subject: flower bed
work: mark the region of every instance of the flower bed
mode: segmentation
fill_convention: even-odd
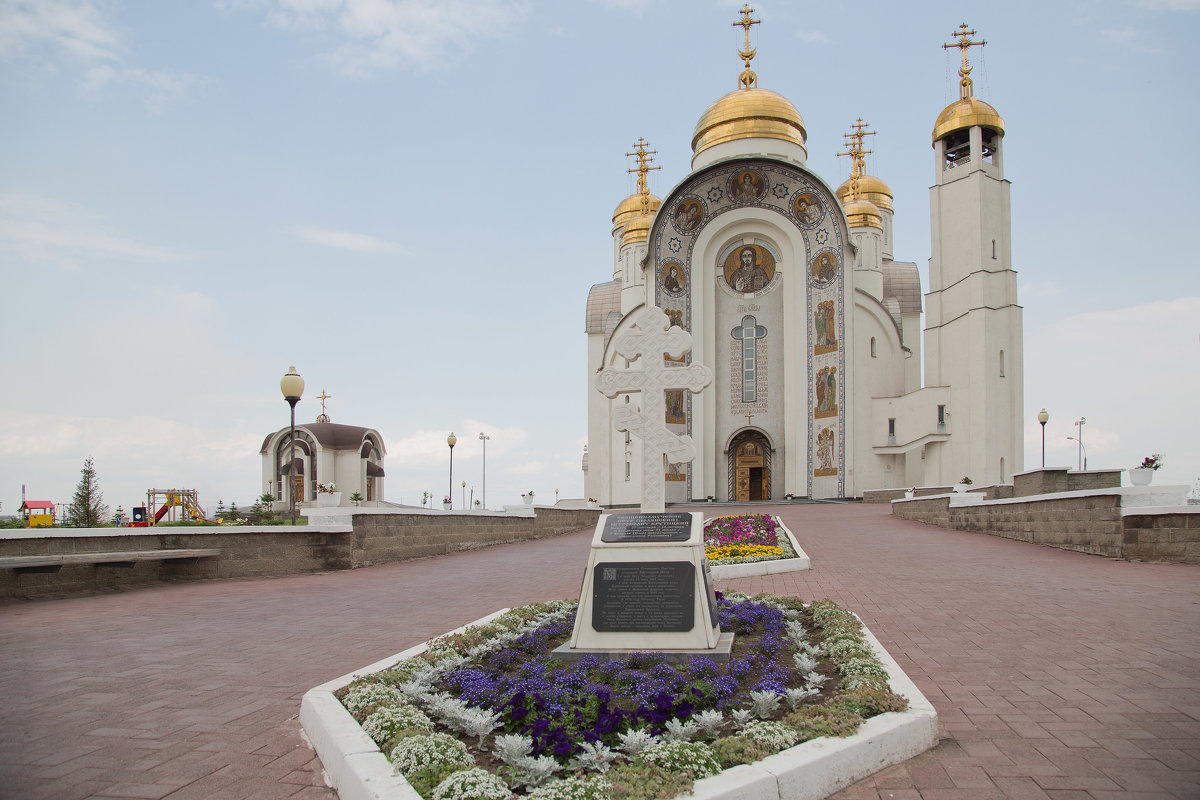
[[[705,522],[704,530],[705,554],[713,566],[751,563],[797,557],[797,552],[778,517],[766,515],[732,515],[713,518]]]
[[[793,598],[728,596],[719,599],[721,628],[739,633],[730,662],[721,666],[701,657],[673,667],[655,653],[639,653],[620,661],[585,660],[571,664],[550,660],[549,651],[569,636],[576,604],[563,602],[517,609],[487,624],[432,642],[424,652],[337,691],[343,703],[418,793],[427,798],[510,798],[671,797],[690,791],[693,782],[738,764],[754,762],[810,738],[851,735],[867,716],[905,708],[905,700],[887,690],[887,671],[866,642],[857,618],[826,600],[806,607]]]

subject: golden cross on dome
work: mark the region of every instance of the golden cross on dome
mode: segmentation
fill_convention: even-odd
[[[323,389],[321,394],[316,397],[321,401],[321,413],[317,418],[317,422],[329,422],[330,420],[326,412],[326,400],[331,398],[331,395],[327,395],[324,389]]]
[[[838,153],[838,157],[847,156],[852,157],[851,186],[851,195],[857,201],[859,190],[859,179],[865,174],[865,155],[874,152],[863,147],[865,137],[869,135],[875,135],[876,132],[863,130],[869,125],[860,118],[851,126],[854,130],[850,133],[843,135],[846,140],[847,151]]]
[[[977,34],[975,30],[968,30],[964,22],[953,36],[959,37],[959,41],[943,44],[943,49],[949,49],[955,47],[961,48],[962,54],[962,65],[959,70],[960,82],[960,100],[966,100],[972,96],[972,82],[969,76],[971,71],[968,61],[968,49],[972,46],[978,46],[982,47],[986,45],[986,40],[971,41],[969,37]]]
[[[757,76],[750,68],[751,61],[756,56],[756,48],[752,49],[750,45],[750,29],[752,25],[760,24],[762,20],[755,20],[751,18],[753,9],[746,3],[741,11],[742,21],[732,23],[734,27],[740,26],[744,28],[745,34],[745,44],[743,49],[739,51],[739,56],[743,59],[745,68],[739,77],[739,87],[744,88],[757,87]]]
[[[656,153],[656,151],[646,149],[648,143],[641,136],[634,146],[635,150],[626,154],[626,156],[636,156],[638,163],[637,168],[626,171],[637,174],[637,192],[641,197],[642,214],[649,213],[649,191],[647,177],[649,171],[662,169],[658,166],[648,166],[654,160],[650,157]]]

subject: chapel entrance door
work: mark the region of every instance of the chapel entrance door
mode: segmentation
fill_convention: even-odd
[[[300,504],[304,499],[304,474],[291,476],[292,486],[291,491],[291,495],[295,502]]]
[[[732,454],[734,474],[734,501],[743,502],[770,499],[769,467],[766,461],[766,442],[759,436],[750,436],[737,443]]]

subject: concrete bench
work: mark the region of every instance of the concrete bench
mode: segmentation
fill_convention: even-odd
[[[220,549],[205,548],[207,549],[175,549],[58,554],[0,557],[0,569],[13,569],[18,571],[55,572],[65,565],[86,564],[129,567],[139,562],[161,560],[209,558],[220,555]]]

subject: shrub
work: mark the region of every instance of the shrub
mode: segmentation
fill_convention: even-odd
[[[586,778],[573,776],[564,779],[558,780],[533,790],[526,795],[526,800],[606,800],[611,796],[612,784],[604,778],[597,776]]]
[[[378,744],[390,739],[400,731],[409,728],[421,728],[431,731],[433,727],[432,721],[419,709],[406,704],[402,704],[395,707],[381,707],[366,717],[362,724],[363,730]]]
[[[644,761],[655,764],[668,771],[687,775],[696,780],[718,774],[722,770],[719,763],[708,746],[704,743],[676,741],[663,744],[650,749],[641,757]]]
[[[456,771],[437,785],[433,792],[433,800],[510,800],[512,793],[501,779],[486,770],[476,767]]]
[[[394,687],[378,683],[370,682],[351,686],[342,699],[342,703],[352,715],[358,716],[371,706],[378,706],[391,707],[405,703],[404,695]]]
[[[612,788],[612,797],[620,797],[626,800],[673,800],[678,796],[690,793],[694,784],[693,778],[685,774],[670,771],[654,763],[639,759],[634,762],[617,765],[605,775]]]
[[[745,735],[739,733],[738,735],[722,738],[716,741],[711,745],[711,749],[723,768],[727,769],[736,765],[752,763],[760,760],[775,752]]]
[[[839,698],[838,704],[856,713],[865,718],[888,712],[898,712],[906,710],[909,704],[906,698],[884,689],[865,687],[860,687],[843,692]]]
[[[452,772],[474,766],[474,760],[466,746],[457,739],[449,735],[441,733],[432,733],[427,735],[412,736],[402,739],[391,752],[389,759],[399,771],[407,777],[423,768],[442,766],[453,767]]]
[[[747,738],[767,749],[772,753],[786,749],[799,742],[799,734],[795,729],[782,723],[770,721],[757,721],[747,724],[738,735]]]
[[[862,717],[849,708],[837,705],[807,706],[790,713],[783,718],[783,723],[799,731],[801,741],[805,741],[823,736],[844,737],[854,734],[863,721]]]

